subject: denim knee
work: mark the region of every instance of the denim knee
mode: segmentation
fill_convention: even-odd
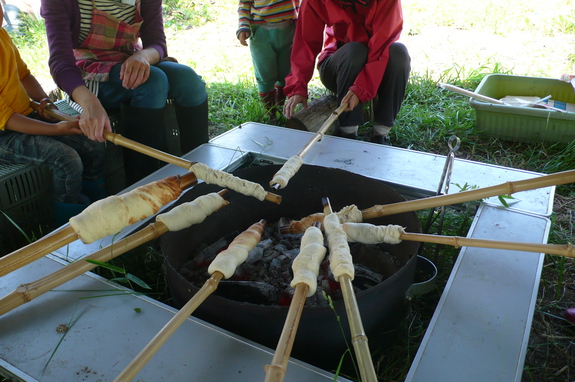
[[[172,99],[179,105],[185,107],[191,107],[201,105],[207,98],[207,93],[204,81],[191,67],[173,62],[166,61],[158,64],[158,68],[163,71],[167,77],[169,84],[168,98]]]
[[[70,149],[55,162],[53,166],[53,172],[54,194],[57,201],[67,203],[75,203],[81,191],[81,187],[83,168],[82,160],[76,151]]]
[[[150,75],[147,81],[133,90],[132,98],[130,104],[131,106],[140,108],[153,109],[160,109],[164,107],[168,98],[168,94],[170,87],[167,75],[161,70],[155,66],[151,66],[150,71]]]

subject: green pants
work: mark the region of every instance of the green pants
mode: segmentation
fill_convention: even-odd
[[[250,50],[259,93],[266,93],[274,90],[274,85],[285,86],[285,77],[290,73],[290,58],[295,30],[295,23],[294,23],[285,28],[271,29],[255,26],[252,27],[250,42]]]

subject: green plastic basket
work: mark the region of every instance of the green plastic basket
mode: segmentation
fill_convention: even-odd
[[[474,99],[470,99],[470,104],[476,111],[476,125],[484,134],[505,140],[532,143],[543,142],[541,141],[569,143],[575,140],[575,113],[564,113],[542,109],[534,108],[492,104]],[[476,93],[497,99],[507,96],[536,96],[542,98],[550,95],[553,100],[569,103],[575,103],[575,92],[571,84],[552,78],[517,76],[498,74],[491,74],[484,78],[475,91]]]

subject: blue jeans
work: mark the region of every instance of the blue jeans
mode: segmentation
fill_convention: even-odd
[[[13,163],[34,164],[48,167],[52,171],[54,196],[56,201],[66,203],[76,203],[81,190],[82,180],[93,181],[105,176],[105,143],[93,141],[83,135],[55,136],[30,135],[12,131],[5,131],[0,134],[0,158],[4,159]]]
[[[134,107],[148,109],[161,109],[165,106],[168,99],[173,99],[178,106],[191,107],[201,105],[207,98],[207,94],[204,81],[193,69],[187,66],[169,61],[164,61],[150,67],[149,79],[135,89],[125,89],[120,78],[120,72],[121,64],[115,65],[110,72],[109,81],[100,83],[98,95],[103,107],[110,112],[119,111],[122,103],[128,103]]]

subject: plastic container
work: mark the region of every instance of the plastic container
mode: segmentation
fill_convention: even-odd
[[[470,104],[476,111],[476,125],[487,135],[505,140],[530,143],[547,142],[554,142],[569,143],[575,139],[575,113],[564,113],[536,108],[492,104],[474,99],[470,99]],[[517,76],[498,74],[491,74],[484,78],[475,91],[476,93],[497,99],[507,96],[536,96],[542,98],[550,95],[553,100],[569,103],[575,103],[575,90],[571,84],[552,78]]]
[[[38,238],[51,231],[53,222],[51,201],[52,177],[48,169],[40,166],[27,164],[14,164],[0,160],[0,210],[4,213],[0,213],[0,256],[1,256],[27,244],[26,238],[20,229],[31,238]]]

